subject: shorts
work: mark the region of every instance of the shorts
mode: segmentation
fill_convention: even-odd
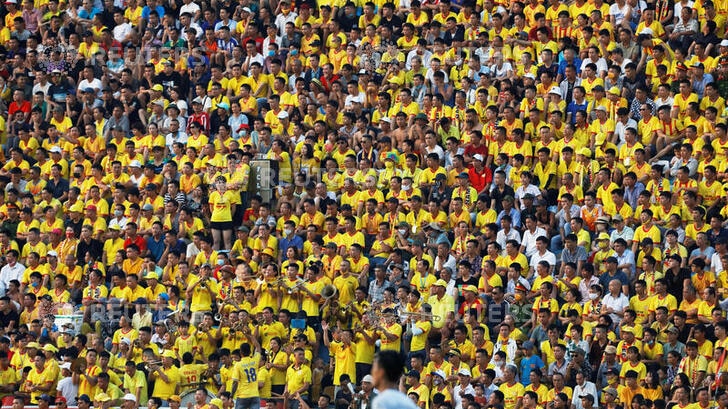
[[[233,222],[231,221],[227,221],[223,222],[211,222],[210,227],[214,230],[232,230],[233,228]]]

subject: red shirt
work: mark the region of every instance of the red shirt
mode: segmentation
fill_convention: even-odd
[[[31,110],[31,105],[29,101],[25,100],[23,102],[19,103],[15,101],[11,102],[8,109],[8,114],[11,116],[18,112],[22,112],[25,114],[29,114]]]

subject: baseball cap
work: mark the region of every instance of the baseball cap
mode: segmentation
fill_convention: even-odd
[[[152,90],[160,92],[164,91],[163,90],[163,86],[160,84],[156,84],[152,86]]]
[[[484,161],[483,155],[481,154],[474,154],[473,156],[473,160]]]
[[[122,399],[126,401],[131,401],[136,402],[136,397],[134,394],[128,393],[124,395]],[[169,398],[170,400],[172,399],[170,398]]]
[[[447,284],[443,279],[439,279],[432,285],[437,286],[447,287]]]
[[[439,376],[444,379],[443,380],[447,378],[443,370],[437,370],[432,372],[431,371],[431,375],[435,376]]]
[[[461,368],[458,372],[459,375],[467,376],[470,377],[471,375],[471,373],[469,369],[465,368]]]

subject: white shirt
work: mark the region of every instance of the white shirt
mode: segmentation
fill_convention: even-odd
[[[263,41],[262,49],[267,51],[269,48],[269,46],[272,42],[278,45],[279,49],[281,46],[282,42],[282,38],[278,36],[276,36],[274,40],[270,40],[272,39],[268,36],[267,35]]]
[[[356,95],[355,96],[350,94],[346,96],[345,103],[345,107],[353,107],[352,103],[364,104],[365,100],[364,99],[364,94],[360,92]]]
[[[615,126],[615,135],[618,136],[618,145],[621,146],[624,142],[624,134],[627,128],[632,128],[637,129],[638,126],[636,121],[630,117],[625,125],[622,121],[617,120]],[[627,166],[630,164],[625,162],[624,165]]]
[[[297,16],[297,13],[290,11],[287,16],[282,13],[277,16],[274,23],[278,30],[278,34],[282,35],[285,31],[285,25],[289,22],[294,23]]]
[[[20,281],[24,272],[26,268],[25,266],[17,262],[11,267],[8,263],[0,269],[0,293],[4,295],[6,291],[11,280],[16,280]]]
[[[123,23],[117,26],[112,29],[114,39],[122,43],[126,38],[132,31],[132,26],[128,23]]]
[[[97,91],[97,95],[101,90],[103,86],[101,81],[99,79],[95,78],[90,81],[84,79],[80,81],[78,86],[77,91],[80,94],[86,88],[91,88]]]
[[[535,269],[540,261],[544,261],[548,262],[550,266],[556,266],[556,259],[554,253],[547,250],[542,256],[539,252],[535,251],[531,256],[530,261],[530,266]]]
[[[599,58],[595,64],[596,64],[597,68],[597,76],[601,76],[602,72],[607,72],[608,68],[606,61],[604,58]],[[594,63],[590,58],[585,58],[579,70],[583,72],[586,66],[590,63]]]
[[[711,257],[711,265],[716,273],[720,273],[724,270],[721,259],[721,255],[719,253],[715,252]],[[2,274],[0,270],[0,277],[2,277]]]
[[[109,221],[108,227],[116,226],[119,227],[119,231],[123,231],[126,225],[129,221],[126,217],[122,217],[121,219],[117,219],[116,216]]]
[[[456,259],[450,254],[449,253],[447,259],[443,261],[441,257],[437,256],[434,261],[434,265],[439,265],[437,264],[442,263],[441,269],[446,267],[451,269],[451,271],[456,272],[457,265],[456,264]]]
[[[502,247],[500,248],[505,248],[506,242],[511,239],[520,242],[521,238],[520,234],[516,229],[511,228],[511,230],[506,234],[504,229],[499,230],[497,234],[496,241]]]
[[[603,298],[602,303],[606,312],[606,308],[612,308],[613,311],[618,312],[624,312],[629,306],[629,300],[622,292],[616,297],[609,293]],[[609,313],[616,326],[620,323],[622,318],[615,313]]]
[[[525,247],[525,255],[530,258],[537,250],[536,247],[536,239],[541,236],[548,237],[547,233],[542,227],[537,227],[533,233],[527,229],[524,231],[521,244]]]
[[[407,56],[405,65],[408,71],[411,69],[412,60],[417,56],[419,56],[421,60],[423,66],[429,67],[430,60],[432,56],[432,52],[428,50],[424,50],[423,55],[419,55],[416,48],[412,50],[407,54]]]
[[[165,142],[168,148],[171,150],[172,146],[175,142],[179,142],[185,144],[186,144],[187,140],[188,140],[188,136],[185,132],[180,130],[181,131],[176,132],[176,135],[173,135],[173,133],[168,133],[166,136],[166,141]]]
[[[577,385],[573,388],[573,392],[572,405],[574,405],[575,409],[584,409],[581,403],[580,395],[586,395],[591,394],[594,398],[595,403],[599,402],[597,395],[597,391],[594,383],[587,381],[586,380],[583,386]]]
[[[453,388],[453,397],[455,405],[454,409],[463,409],[462,402],[462,398],[460,392],[464,390],[464,395],[470,394],[475,396],[475,391],[472,385],[469,384],[464,388],[459,384]]]
[[[190,2],[189,4],[185,4],[180,7],[179,16],[180,16],[186,12],[191,14],[192,16],[192,20],[195,21],[197,12],[201,11],[200,10],[200,6],[194,2]]]
[[[65,377],[58,382],[56,390],[60,392],[63,397],[65,397],[69,406],[76,406],[76,397],[78,394],[78,386],[73,384],[72,377]]]
[[[374,398],[372,402],[372,409],[419,409],[407,395],[394,389],[388,389],[383,391]]]

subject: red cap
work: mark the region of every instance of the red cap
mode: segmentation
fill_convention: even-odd
[[[92,210],[96,211],[97,209],[97,207],[95,205],[91,204],[86,206],[86,210]]]
[[[61,396],[62,397],[56,397],[55,399],[56,403],[62,402],[67,403],[67,402],[66,398]]]

